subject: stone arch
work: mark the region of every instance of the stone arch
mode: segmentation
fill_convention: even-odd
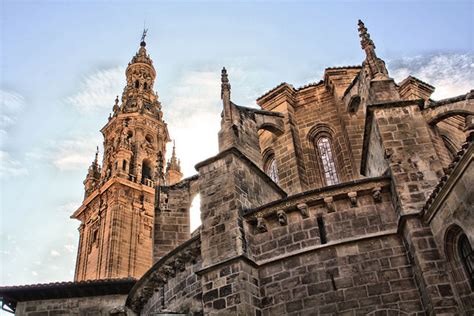
[[[461,101],[430,107],[426,109],[422,112],[425,117],[426,121],[429,125],[434,125],[443,120],[456,115],[460,115],[465,117],[470,115],[474,115],[474,103],[473,99],[469,99]]]
[[[284,128],[283,115],[279,113],[275,112],[276,113],[270,112],[271,113],[262,114],[257,112],[255,115],[256,126],[257,130],[265,130],[271,132],[277,136],[281,136],[284,132]]]
[[[458,303],[464,307],[463,310],[470,310],[474,309],[474,301],[472,300],[474,293],[474,280],[473,271],[471,270],[468,276],[469,271],[465,265],[464,259],[461,252],[460,245],[460,241],[468,242],[472,255],[472,240],[470,240],[463,229],[458,224],[451,224],[445,232],[443,246],[448,265],[447,266],[452,282]]]
[[[257,129],[260,130],[260,129],[268,131],[278,136],[282,135],[284,131],[283,131],[282,127],[277,125],[273,123],[267,122],[265,122],[258,126],[257,125]]]
[[[152,180],[152,174],[153,170],[151,161],[150,160],[145,158],[142,162],[142,184],[146,184],[147,180]]]
[[[317,137],[321,135],[325,134],[332,138],[335,133],[334,129],[328,125],[323,123],[319,123],[317,124],[311,128],[307,135],[307,137],[308,141],[313,142],[314,142]]]
[[[359,107],[361,103],[361,97],[358,95],[353,95],[350,100],[347,108],[349,113],[355,113],[357,112]]]

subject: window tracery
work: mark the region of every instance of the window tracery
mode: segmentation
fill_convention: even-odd
[[[322,171],[327,185],[333,185],[339,183],[339,178],[337,172],[335,161],[333,155],[332,147],[330,138],[326,136],[322,136],[317,139],[316,143],[316,147],[318,152],[322,167]]]

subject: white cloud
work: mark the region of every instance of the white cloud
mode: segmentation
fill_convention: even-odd
[[[53,147],[52,152],[47,156],[57,168],[62,171],[71,170],[82,170],[86,171],[87,167],[91,164],[96,150],[96,146],[102,142],[101,138],[97,135],[85,135],[75,136],[64,140],[53,142],[52,147]]]
[[[34,276],[38,276],[38,273],[35,271],[31,271],[31,274]]]
[[[179,80],[180,84],[170,91],[167,96],[168,102],[164,102],[163,109],[165,118],[168,123],[171,138],[176,140],[177,156],[181,159],[182,170],[186,177],[196,173],[195,164],[218,153],[218,141],[217,134],[220,128],[222,105],[220,97],[220,68],[212,71],[204,70],[187,71]],[[232,88],[232,100],[238,104],[246,106],[255,106],[255,100],[259,93],[254,86],[260,86],[257,72],[246,71],[237,67],[232,67],[227,70]],[[171,152],[171,143],[167,149],[168,157]]]
[[[66,244],[68,245],[64,245],[64,247],[68,252],[73,253],[75,252],[75,247],[74,245]]]
[[[474,54],[470,53],[463,54],[449,53],[439,53],[441,54],[422,55],[394,60],[388,63],[391,76],[398,82],[404,79],[410,74],[436,87],[436,89],[432,97],[434,99],[441,99],[460,95],[468,92],[474,88]]]
[[[0,177],[12,177],[26,175],[28,174],[28,170],[18,161],[12,158],[8,152],[0,150]]]
[[[58,257],[62,255],[56,250],[52,250],[51,249],[50,254],[52,257]]]
[[[122,91],[125,84],[125,70],[122,66],[98,71],[84,78],[81,83],[79,92],[71,96],[66,98],[66,102],[74,106],[82,113],[88,113],[104,109],[112,109],[116,96],[121,94]]]
[[[69,202],[58,206],[57,211],[61,213],[65,213],[70,214],[76,210],[81,204],[82,203],[73,202]]]
[[[0,89],[0,146],[5,141],[8,132],[8,128],[12,126],[16,122],[18,113],[24,108],[24,97],[17,93]]]

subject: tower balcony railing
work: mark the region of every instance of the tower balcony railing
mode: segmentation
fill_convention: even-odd
[[[146,178],[143,180],[143,184],[150,187],[154,187],[154,181],[150,179]]]

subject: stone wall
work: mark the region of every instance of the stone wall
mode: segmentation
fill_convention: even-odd
[[[310,315],[314,314],[365,315],[378,310],[390,309],[399,312],[415,313],[423,314],[424,310],[416,284],[413,278],[413,272],[401,238],[395,234],[388,234],[362,240],[333,245],[306,252],[296,256],[287,257],[269,262],[260,269],[260,282],[262,297],[262,315]]]
[[[159,285],[155,288],[153,294],[141,311],[140,315],[156,315],[157,312],[162,312],[166,310],[186,314],[191,313],[194,315],[200,315],[203,309],[202,298],[202,290],[200,277],[195,273],[201,269],[202,260],[200,256],[195,258],[193,262],[185,265],[184,269],[175,271],[174,277],[168,277],[167,282]]]
[[[201,243],[199,235],[196,235],[171,251],[157,261],[137,283],[131,290],[127,299],[127,305],[134,311],[142,315],[154,315],[159,312],[164,312],[170,310],[174,312],[187,313],[191,313],[195,315],[199,315],[203,312],[202,301],[202,294],[201,279],[197,272],[201,270],[202,262],[200,250]]]
[[[158,189],[160,193],[159,206],[155,211],[154,234],[153,256],[154,262],[190,238],[190,209],[192,201],[197,193],[197,186],[198,176],[193,176],[171,186],[162,186]]]
[[[115,315],[120,316],[136,314],[124,307],[126,298],[126,295],[105,295],[103,296],[94,296],[74,298],[55,299],[20,302],[18,303],[15,315],[20,316],[58,316],[62,315],[81,316],[104,316]]]
[[[360,181],[356,184],[341,185],[337,188],[329,188],[306,193],[303,197],[289,197],[286,201],[259,208],[256,212],[247,214],[247,236],[249,247],[249,256],[259,263],[276,258],[287,256],[309,249],[319,247],[323,244],[345,241],[383,232],[397,230],[397,218],[392,204],[388,179],[380,178],[379,179]]]
[[[76,266],[75,281],[94,279],[115,278],[126,276],[138,278],[142,276],[152,264],[152,252],[154,213],[154,190],[147,186],[134,183],[124,179],[113,178],[102,186],[103,192],[97,190],[86,199],[76,215],[84,224],[80,226],[80,238]]]
[[[474,243],[474,189],[472,185],[472,179],[474,179],[474,163],[473,159],[474,147],[471,143],[470,149],[466,143],[463,149],[463,157],[453,164],[448,171],[449,175],[445,181],[444,186],[435,191],[433,201],[429,201],[425,210],[424,219],[432,231],[435,244],[439,250],[441,257],[447,261],[446,269],[449,273],[451,283],[453,286],[454,294],[458,304],[463,307],[467,314],[474,314],[474,285],[469,279],[459,253],[458,242],[459,235],[464,232],[472,246]],[[447,286],[443,287],[450,290]]]
[[[201,205],[201,238],[202,242],[201,253],[203,260],[203,269],[200,273],[202,277],[204,309],[205,315],[224,314],[233,312],[245,315],[252,315],[259,310],[255,298],[258,293],[258,286],[248,276],[257,274],[254,269],[245,258],[248,248],[246,241],[241,210],[247,208],[252,208],[282,198],[285,194],[260,168],[247,158],[236,148],[230,148],[214,157],[200,163],[195,167],[199,170]],[[230,264],[234,275],[231,287],[222,288],[229,284],[229,277],[227,273]]]

